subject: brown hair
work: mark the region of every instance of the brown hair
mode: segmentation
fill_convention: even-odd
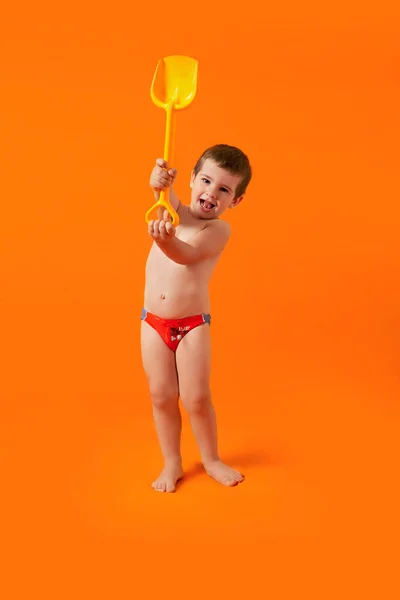
[[[241,182],[239,183],[235,192],[235,197],[238,198],[244,194],[251,179],[252,175],[252,170],[247,156],[238,148],[224,144],[217,144],[205,150],[198,160],[193,170],[195,176],[197,176],[203,165],[205,160],[210,159],[214,161],[219,167],[225,169],[234,175],[241,175]]]

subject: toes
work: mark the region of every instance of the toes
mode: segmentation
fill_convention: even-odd
[[[158,480],[152,484],[153,489],[156,491],[161,492],[165,492],[166,490],[166,486],[164,481],[160,480]]]
[[[160,492],[165,492],[172,493],[176,491],[176,486],[174,481],[168,481],[168,479],[165,480],[163,479],[155,481],[152,485],[152,487],[155,491]]]
[[[233,471],[231,476],[234,481],[238,482],[242,482],[244,479],[244,475],[238,471],[234,470]]]
[[[224,485],[228,486],[232,486],[236,484],[237,482],[236,480],[229,476],[226,476],[223,480]]]

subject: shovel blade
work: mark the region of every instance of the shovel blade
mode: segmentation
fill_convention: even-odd
[[[158,107],[166,109],[171,108],[175,110],[183,109],[190,105],[195,97],[197,90],[198,61],[188,56],[176,55],[159,59],[153,78],[151,88],[151,97],[153,101]]]

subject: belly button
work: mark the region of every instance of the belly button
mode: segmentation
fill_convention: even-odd
[[[161,297],[163,299],[165,299],[165,294],[162,294]]]

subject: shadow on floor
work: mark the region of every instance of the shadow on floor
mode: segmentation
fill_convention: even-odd
[[[282,463],[282,457],[266,452],[262,450],[258,451],[252,451],[225,455],[221,455],[221,460],[235,469],[239,471],[248,469],[252,467],[265,468],[276,466]],[[189,468],[185,470],[185,476],[178,482],[177,487],[179,487],[188,481],[204,475],[205,471],[203,465],[200,463],[196,463]]]

